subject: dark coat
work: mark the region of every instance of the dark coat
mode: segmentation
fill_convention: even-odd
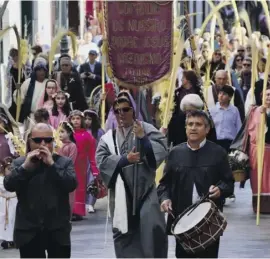
[[[76,177],[72,160],[68,158],[57,155],[53,155],[54,164],[50,167],[42,163],[33,171],[27,171],[22,166],[26,158],[21,157],[13,161],[11,168],[11,174],[5,177],[4,182],[4,186],[8,192],[16,192],[18,200],[14,232],[14,241],[17,247],[20,247],[27,243],[38,233],[42,231],[48,235],[47,238],[52,238],[61,245],[70,245],[70,233],[71,231],[70,216],[69,193],[75,190],[77,186]]]
[[[160,203],[167,199],[171,199],[173,212],[176,217],[182,213],[187,208],[192,205],[193,184],[195,183],[198,193],[201,197],[207,194],[211,185],[215,185],[221,180],[220,184],[216,185],[221,189],[221,198],[214,200],[217,206],[222,210],[222,199],[230,196],[233,192],[233,179],[232,172],[229,165],[227,154],[224,149],[216,144],[206,140],[206,144],[198,150],[194,151],[187,147],[187,143],[183,143],[173,148],[170,153],[164,170],[164,174],[157,189]],[[167,228],[168,234],[171,234],[171,226],[173,219],[171,215],[168,215]]]
[[[71,103],[74,110],[77,109],[83,112],[84,110],[88,109],[88,107],[84,93],[81,80],[79,76],[78,72],[71,72],[71,74],[66,76],[61,72],[57,72],[54,76],[54,79],[58,81],[60,85],[61,90],[62,90],[70,94],[69,102]]]
[[[100,62],[96,62],[95,64],[94,71],[91,71],[90,68],[89,62],[86,62],[80,66],[80,72],[78,73],[88,73],[86,72],[92,73],[95,75],[95,79],[87,78],[83,80],[84,82],[84,87],[85,95],[86,97],[90,97],[91,93],[96,86],[101,85],[102,69],[101,63]]]
[[[224,70],[226,66],[222,61],[218,62],[214,63],[216,62],[211,61],[210,64],[210,79],[213,80],[215,76],[216,71],[220,70]],[[210,62],[206,61],[201,67],[201,75],[204,76],[207,70],[208,64]]]

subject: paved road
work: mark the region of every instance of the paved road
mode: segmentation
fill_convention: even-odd
[[[262,215],[260,226],[256,226],[256,219],[251,207],[251,194],[249,186],[248,184],[245,189],[239,189],[237,184],[236,189],[236,194],[237,198],[235,203],[228,202],[224,210],[226,216],[228,221],[228,226],[221,240],[220,257],[225,258],[270,258],[270,216]],[[98,202],[97,207],[97,213],[89,215],[84,221],[73,223],[72,238],[72,257],[75,258],[110,258],[115,257],[110,229],[110,224],[107,232],[107,243],[105,244],[106,203],[106,199],[105,199]],[[18,251],[14,249],[8,251],[0,250],[0,258],[14,258],[19,257]],[[174,257],[174,239],[170,238],[169,256],[170,258]]]

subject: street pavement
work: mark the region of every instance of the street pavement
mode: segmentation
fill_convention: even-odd
[[[224,258],[270,258],[270,216],[266,215],[261,215],[260,226],[256,226],[256,215],[253,213],[251,205],[251,194],[249,182],[244,189],[239,190],[239,183],[235,188],[236,198],[235,202],[228,201],[225,206],[224,211],[228,224],[227,228],[221,240],[219,257]],[[72,239],[72,258],[115,258],[111,230],[111,226],[110,221],[106,230],[106,220],[107,200],[99,200],[96,206],[97,213],[88,215],[86,219],[80,222],[73,222]],[[0,250],[0,258],[16,258],[20,256],[17,249]],[[172,258],[174,257],[175,242],[173,237],[169,237],[169,257]]]

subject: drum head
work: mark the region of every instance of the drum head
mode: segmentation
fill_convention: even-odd
[[[207,214],[211,208],[211,203],[209,202],[203,202],[189,215],[188,215],[192,208],[182,216],[179,220],[175,225],[174,230],[173,228],[173,233],[177,235],[177,234],[181,234],[191,229],[199,223]]]

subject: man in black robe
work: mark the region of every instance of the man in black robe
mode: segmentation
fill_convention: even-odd
[[[79,76],[78,72],[76,72],[72,71],[72,64],[70,56],[66,55],[62,55],[60,58],[60,63],[61,71],[56,73],[55,72],[54,78],[58,83],[62,90],[69,93],[71,95],[70,96],[69,100],[71,105],[71,109],[73,110],[77,109],[81,111],[88,109],[88,106],[85,98],[81,80]]]
[[[223,207],[222,199],[231,196],[233,189],[233,176],[228,162],[227,155],[224,149],[210,141],[206,140],[206,136],[210,129],[210,121],[206,113],[199,111],[191,111],[187,116],[186,125],[186,129],[188,141],[175,147],[170,151],[164,172],[164,176],[160,181],[158,188],[158,194],[162,209],[167,212],[173,211],[174,215],[178,216],[187,208],[196,202],[196,198],[201,197],[210,192],[210,196],[221,211]],[[178,242],[176,245],[176,258],[218,258],[219,240],[212,245],[208,247],[202,252],[190,255],[182,247]],[[173,219],[171,215],[168,215],[167,228],[170,232],[171,226]]]

